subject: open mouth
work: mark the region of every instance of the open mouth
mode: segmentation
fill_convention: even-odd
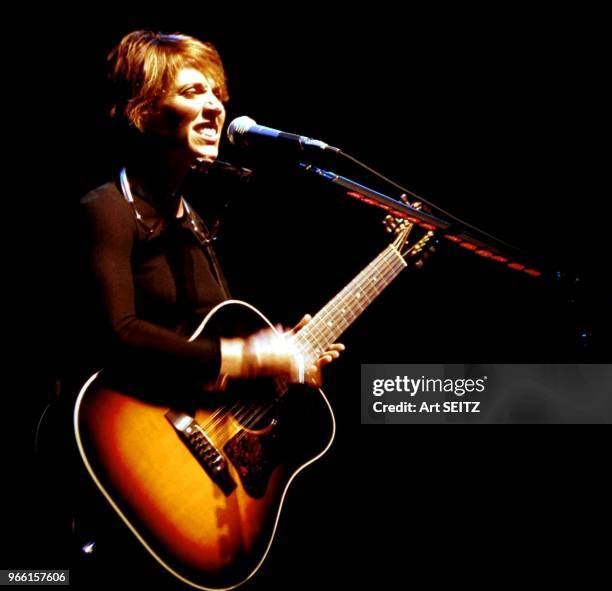
[[[196,133],[203,138],[209,141],[216,141],[218,138],[218,131],[217,127],[214,123],[208,122],[209,123],[198,124],[193,128]]]

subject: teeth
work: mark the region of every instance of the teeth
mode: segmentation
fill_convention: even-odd
[[[215,137],[217,132],[215,128],[207,127],[200,130],[200,133],[205,136],[210,138],[214,138]]]

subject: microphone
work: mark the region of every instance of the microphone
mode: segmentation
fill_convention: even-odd
[[[289,133],[257,124],[254,120],[247,116],[241,116],[233,120],[229,125],[227,131],[227,135],[229,140],[232,144],[247,147],[276,147],[292,146],[302,151],[309,149],[325,151],[340,152],[340,150],[321,141],[304,136]]]

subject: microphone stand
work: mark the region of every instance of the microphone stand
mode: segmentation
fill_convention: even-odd
[[[440,231],[442,236],[447,240],[481,257],[504,265],[508,268],[517,271],[523,272],[532,277],[540,277],[543,273],[527,263],[527,256],[509,245],[494,243],[489,239],[484,239],[456,222],[452,223],[415,208],[347,178],[304,162],[300,162],[299,166],[304,170],[348,190],[345,195],[386,211],[394,216],[403,218],[427,230]]]

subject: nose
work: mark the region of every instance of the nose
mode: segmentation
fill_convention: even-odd
[[[203,107],[203,111],[208,113],[213,112],[216,114],[221,114],[224,110],[223,104],[220,100],[215,94],[211,92],[206,95]]]

